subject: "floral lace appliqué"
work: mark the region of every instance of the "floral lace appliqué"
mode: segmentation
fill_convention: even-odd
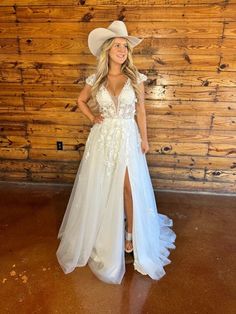
[[[116,168],[117,163],[120,162],[120,158],[124,159],[127,164],[130,154],[130,150],[140,149],[141,138],[139,133],[136,128],[135,123],[134,116],[136,112],[136,96],[129,77],[117,98],[117,104],[104,85],[101,85],[97,93],[96,98],[99,108],[99,110],[104,119],[100,125],[96,125],[99,130],[99,135],[97,143],[98,145],[98,149],[103,155],[107,175],[110,175]],[[85,160],[89,159],[91,149],[91,144],[89,140],[86,145]],[[92,86],[95,80],[95,74],[93,74],[86,79],[86,83]],[[146,80],[146,76],[140,73],[138,81],[139,82]]]

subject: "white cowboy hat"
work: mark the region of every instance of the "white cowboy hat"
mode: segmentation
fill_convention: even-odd
[[[116,20],[111,23],[107,28],[97,28],[91,31],[88,36],[88,46],[91,52],[94,56],[99,56],[103,43],[108,39],[118,37],[122,37],[127,39],[130,43],[132,47],[134,47],[140,43],[143,39],[140,39],[134,36],[129,36],[127,30],[125,23],[122,21]]]

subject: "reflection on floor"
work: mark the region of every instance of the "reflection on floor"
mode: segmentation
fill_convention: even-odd
[[[160,281],[155,281],[134,271],[132,263],[132,257],[127,257],[126,273],[121,285],[109,285],[98,280],[93,274],[88,267],[79,268],[65,276],[57,262],[55,254],[59,241],[56,237],[69,197],[72,186],[52,185],[34,185],[24,184],[0,183],[0,250],[1,254],[0,265],[0,313],[60,313],[64,314],[71,313],[118,313],[127,314],[149,313],[172,314],[227,314],[234,313],[236,307],[235,300],[236,291],[235,286],[235,251],[236,196],[204,195],[185,193],[157,192],[157,202],[159,213],[166,214],[174,220],[174,230],[177,234],[176,245],[176,250],[172,250],[170,257],[172,264],[165,266],[166,274]]]

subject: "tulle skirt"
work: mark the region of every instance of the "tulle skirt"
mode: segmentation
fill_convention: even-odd
[[[57,259],[65,274],[72,272],[77,267],[88,265],[98,278],[108,283],[120,284],[125,272],[125,254],[124,250],[125,238],[125,218],[123,192],[125,171],[128,170],[132,194],[133,208],[133,227],[132,231],[133,241],[134,267],[137,271],[156,280],[160,279],[165,273],[164,266],[170,263],[169,256],[170,250],[175,248],[174,244],[176,236],[171,227],[173,222],[165,215],[158,213],[155,198],[145,154],[141,151],[139,131],[135,119],[123,119],[105,118],[102,123],[93,125],[89,134],[85,147],[84,153],[77,172],[70,197],[58,235],[61,240],[56,253]]]

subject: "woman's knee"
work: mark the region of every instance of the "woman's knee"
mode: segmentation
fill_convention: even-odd
[[[125,182],[124,187],[124,191],[125,197],[131,197],[131,187],[129,182]]]
[[[129,179],[129,175],[127,169],[126,170],[125,174],[124,187],[124,191],[125,197],[130,197],[131,195],[131,187]]]

